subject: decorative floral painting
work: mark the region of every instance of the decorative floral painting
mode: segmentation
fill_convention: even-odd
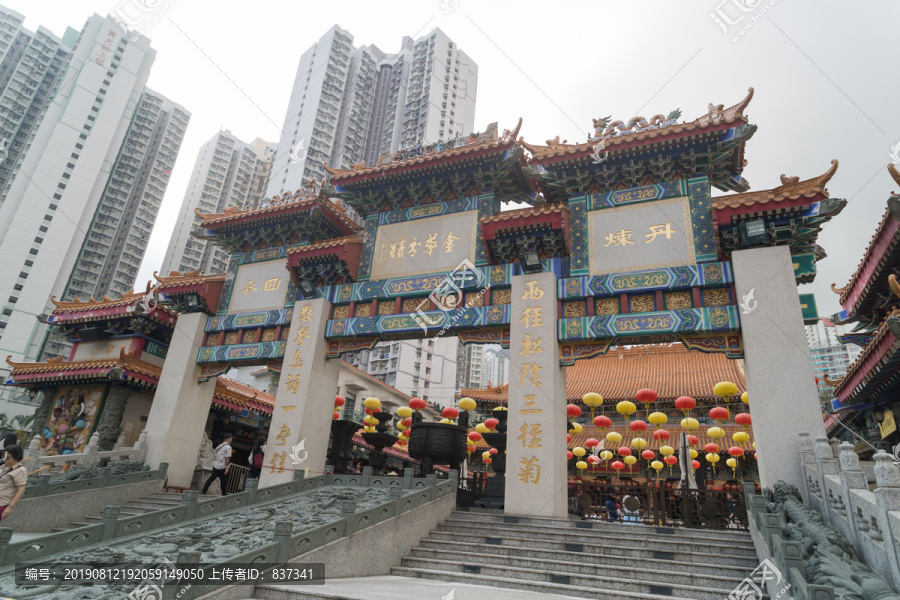
[[[103,393],[104,386],[93,386],[91,387],[82,387],[62,388],[58,390],[49,421],[43,429],[42,448],[46,455],[70,454],[82,452],[91,432]]]

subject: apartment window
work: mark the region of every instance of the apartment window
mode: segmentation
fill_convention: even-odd
[[[14,296],[10,296],[8,300],[9,303],[13,304],[17,303],[18,298]]]
[[[426,375],[430,375],[431,371],[431,369],[430,367],[426,367],[425,372]]]
[[[1,313],[5,316],[9,316],[12,314],[12,310],[10,309],[4,309]]]
[[[41,243],[43,242],[43,238],[38,236],[39,237],[36,237],[34,241],[37,243]]]
[[[56,210],[58,206],[57,204],[50,204],[49,207],[50,210]]]
[[[66,187],[66,185],[62,183],[59,183],[58,185],[58,189],[65,189]]]
[[[61,198],[61,194],[57,193],[56,192],[53,196],[54,199],[56,200],[60,200]]]
[[[76,143],[75,147],[80,150],[83,149],[83,144],[79,143]],[[77,159],[78,157],[77,155],[73,156]]]
[[[33,261],[31,260],[27,260],[23,263],[26,267],[30,267],[33,266]]]
[[[20,271],[19,278],[22,279],[27,279],[28,274],[26,272],[22,271],[21,273]]]
[[[65,173],[61,176],[65,179],[69,179],[71,176],[71,174],[69,173]]]
[[[22,284],[18,284],[18,283],[14,285],[14,291],[21,291],[23,288]]]
[[[85,140],[87,139],[87,135],[83,133],[79,135],[79,137],[80,139]]]

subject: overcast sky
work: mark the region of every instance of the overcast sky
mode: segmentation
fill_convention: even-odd
[[[828,284],[844,285],[853,272],[883,212],[891,189],[898,189],[885,170],[893,147],[900,142],[900,125],[897,120],[898,79],[889,64],[896,64],[896,24],[900,19],[900,4],[887,1],[852,3],[834,1],[760,0],[565,2],[443,0],[298,2],[209,0],[161,0],[160,6],[171,5],[147,34],[158,54],[147,85],[190,110],[192,117],[137,282],[145,281],[159,268],[200,146],[223,127],[247,142],[258,136],[277,143],[300,55],[335,23],[352,32],[355,46],[374,43],[385,52],[396,52],[404,35],[418,37],[439,26],[479,65],[476,130],[498,120],[501,130],[524,118],[522,134],[527,141],[540,144],[557,135],[572,142],[585,140],[593,118],[610,115],[619,120],[682,109],[682,120],[691,120],[706,112],[708,103],[734,105],[752,85],[757,92],[746,113],[759,129],[747,146],[745,175],[755,191],[777,187],[781,173],[806,179],[823,173],[835,157],[841,165],[828,187],[832,196],[850,200],[844,212],[825,228],[819,240],[830,256],[820,264],[816,282],[800,290],[815,293],[821,314],[830,315],[840,308]],[[110,14],[120,4],[140,0],[0,0],[3,4],[25,15],[30,30],[41,24],[60,36],[67,26],[80,30],[90,13]],[[724,32],[710,15],[720,15],[739,22]],[[749,25],[737,42],[731,38]]]

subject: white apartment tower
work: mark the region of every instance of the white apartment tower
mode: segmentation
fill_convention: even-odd
[[[161,271],[164,275],[174,270],[184,272],[200,269],[209,274],[226,272],[230,255],[228,251],[210,244],[205,240],[195,238],[192,234],[200,224],[200,218],[195,215],[195,209],[204,214],[221,212],[228,208],[246,209],[257,208],[261,203],[265,182],[269,176],[275,146],[258,138],[249,144],[241,141],[227,130],[217,133],[199,151],[175,227],[166,252]]]
[[[300,189],[306,180],[320,181],[327,176],[322,163],[337,168],[348,168],[357,163],[375,164],[381,154],[432,143],[473,132],[478,66],[438,28],[417,41],[405,36],[399,52],[388,55],[373,45],[353,48],[353,35],[335,25],[301,56],[266,195],[271,196]]]
[[[94,15],[88,19],[77,40],[40,120],[30,136],[0,196],[0,352],[11,355],[14,361],[36,360],[47,328],[35,318],[51,309],[50,296],[62,296],[96,212],[118,154],[142,95],[155,55],[146,37],[131,41],[112,19]],[[9,372],[4,364],[0,369],[0,378]]]

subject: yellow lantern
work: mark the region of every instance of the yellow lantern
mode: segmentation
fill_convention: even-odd
[[[504,406],[499,406],[495,408],[494,407],[493,412],[498,412],[508,411],[508,408]]]
[[[713,472],[715,472],[715,467],[716,463],[720,461],[720,456],[717,454],[712,453],[708,453],[706,456],[706,460],[712,464],[713,466]]]
[[[363,420],[364,424],[366,425],[373,426],[377,424],[378,420],[374,418],[374,417],[370,415],[366,415]]]
[[[476,409],[476,402],[471,398],[462,398],[459,402],[459,407],[463,410],[469,411]]]
[[[681,420],[681,427],[687,431],[691,431],[699,428],[699,422],[696,418],[688,417]]]
[[[582,470],[586,469],[588,465],[585,461],[578,461],[575,466],[580,470]]]
[[[756,446],[754,441],[751,445],[754,451],[756,450]]]
[[[748,392],[745,391],[741,396],[741,401],[745,404],[749,405],[749,397]]]
[[[590,392],[583,395],[582,401],[584,405],[590,407],[592,416],[595,408],[603,404],[603,397],[598,393]]]
[[[475,430],[480,433],[485,434],[483,433],[488,433],[491,431],[483,424],[485,423],[480,423],[476,425]]]
[[[572,430],[575,435],[579,434],[583,432],[583,426],[578,423],[572,423]]]
[[[489,451],[486,451],[482,453],[482,456],[483,460],[486,460],[490,458],[491,456]]]
[[[626,464],[630,466],[633,465],[637,462],[637,458],[632,455],[631,455],[624,457],[624,459],[623,459]]]
[[[453,424],[455,423],[452,419],[446,418],[442,419],[439,422],[443,424]]]
[[[599,456],[603,461],[607,461],[613,457],[613,455],[611,451],[607,450],[604,450],[600,452]]]
[[[648,443],[647,440],[638,437],[633,439],[630,445],[634,448],[638,450],[642,450],[647,447]]]
[[[733,439],[736,443],[740,444],[748,442],[750,438],[749,434],[743,431],[733,433]]]
[[[724,399],[727,401],[730,397],[737,394],[738,388],[733,382],[727,381],[723,381],[716,384],[713,391],[715,395]]]
[[[372,410],[381,408],[381,403],[379,399],[375,398],[368,398],[363,403],[365,407]]]
[[[673,455],[676,451],[671,446],[665,445],[661,447],[660,447],[659,451],[662,455],[667,456]]]
[[[648,417],[648,421],[653,424],[657,426],[657,429],[660,429],[662,425],[667,422],[667,417],[664,413],[660,412],[652,412]]]
[[[627,419],[637,410],[635,404],[629,401],[620,401],[616,407],[617,412]]]
[[[404,418],[411,417],[413,412],[412,409],[407,406],[401,407],[396,410],[397,417]]]
[[[690,451],[691,460],[692,459],[696,459],[698,456],[698,451],[695,449],[691,448]]]
[[[577,456],[578,458],[582,457],[586,454],[586,450],[582,447],[575,447],[572,451],[573,455]]]
[[[622,435],[617,432],[608,432],[606,436],[606,440],[613,444],[618,444],[622,439]]]
[[[737,477],[736,476],[737,459],[733,458],[733,457],[726,460],[726,465],[731,468],[732,468],[733,472],[733,476]]]
[[[652,468],[657,471],[657,475],[659,478],[659,473],[664,467],[663,463],[657,460],[652,462],[650,466]]]
[[[707,434],[709,438],[718,439],[724,437],[725,433],[723,429],[719,427],[713,427],[707,430]]]

